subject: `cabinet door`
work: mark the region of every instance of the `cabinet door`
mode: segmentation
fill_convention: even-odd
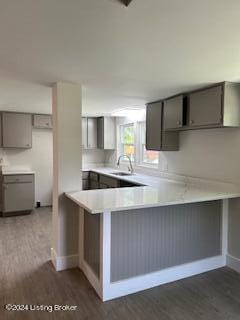
[[[164,101],[164,128],[165,130],[170,129],[174,129],[181,128],[183,124],[183,96],[181,95]]]
[[[116,138],[115,131],[115,118],[113,117],[104,117],[104,149],[107,150],[114,150],[115,148],[115,136]]]
[[[105,133],[104,122],[104,117],[101,117],[97,119],[97,130],[98,134],[97,135],[97,145],[99,149],[104,149],[104,137]]]
[[[2,147],[2,115],[0,112],[0,147]]]
[[[5,113],[5,111],[2,115],[2,121],[3,129],[2,127],[3,139],[3,147],[8,148],[31,148],[32,146],[32,117],[30,114],[10,113]]]
[[[99,183],[95,181],[92,181],[91,179],[90,184],[90,189],[92,190],[96,189],[99,189]]]
[[[89,188],[89,181],[87,180],[82,180],[82,189],[84,190],[88,190]]]
[[[88,118],[87,123],[88,144],[88,148],[91,149],[97,148],[97,118]]]
[[[3,186],[3,212],[14,212],[32,210],[34,206],[34,181],[25,181],[27,182],[8,183],[4,183]]]
[[[189,125],[192,127],[199,126],[216,125],[220,125],[222,122],[222,86],[218,86],[211,88],[196,92],[190,94],[189,99]]]
[[[87,141],[87,118],[82,118],[82,145],[83,149],[87,149],[88,144]]]
[[[98,119],[97,125],[98,135],[98,148],[106,150],[114,150],[115,148],[115,136],[116,138],[115,131],[115,118],[113,117],[101,117],[99,118]]]
[[[146,114],[146,149],[149,150],[161,150],[161,141],[162,121],[162,102],[157,102],[155,103],[151,103],[147,105]]]
[[[33,115],[33,126],[36,128],[40,128],[51,129],[52,127],[52,119],[51,115]]]

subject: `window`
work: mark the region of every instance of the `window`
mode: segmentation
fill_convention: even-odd
[[[135,159],[135,131],[134,124],[128,124],[124,125],[121,125],[120,144],[121,142],[121,154],[124,154],[130,157],[130,158],[133,162]]]
[[[139,164],[155,166],[157,166],[159,162],[159,152],[146,150],[146,122],[143,122],[139,123],[139,133],[140,141],[139,156],[140,154],[139,160]]]

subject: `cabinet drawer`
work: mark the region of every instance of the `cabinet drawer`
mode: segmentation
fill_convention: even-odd
[[[99,180],[100,184],[103,184],[109,186],[107,187],[111,187],[115,188],[119,187],[119,180],[109,177],[102,175],[100,175]]]
[[[82,174],[82,178],[83,180],[87,180],[89,177],[89,171],[83,171]]]
[[[90,172],[90,180],[94,181],[98,181],[98,174],[94,172]]]
[[[34,180],[34,175],[28,174],[30,175],[4,175],[3,178],[3,182],[6,183],[32,183]]]

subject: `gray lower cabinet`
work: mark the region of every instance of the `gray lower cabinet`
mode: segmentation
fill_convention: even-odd
[[[164,130],[174,129],[178,129],[182,127],[183,125],[183,111],[184,95],[180,95],[175,97],[168,99],[163,102],[164,106],[164,120],[163,122]]]
[[[167,132],[163,131],[163,102],[162,101],[158,102],[150,103],[147,105],[146,116],[146,150],[167,151],[175,151],[179,149],[179,136],[178,132]]]
[[[114,145],[116,144],[115,139],[116,139],[115,132],[115,118],[111,117],[100,117],[99,116],[97,125],[98,131],[98,148],[106,150],[114,150],[116,146]]]
[[[19,175],[3,175],[2,182],[2,212],[3,216],[8,214],[12,212],[31,211],[34,207],[35,198],[34,175],[32,174],[23,174]]]
[[[88,190],[89,188],[89,171],[83,171],[82,174],[82,189],[84,190]]]
[[[35,114],[33,116],[33,126],[34,128],[51,129],[52,127],[52,119],[51,115]]]
[[[104,185],[108,188],[118,188],[120,185],[120,180],[113,178],[103,175],[99,175],[99,184],[104,186]]]
[[[94,189],[92,190],[96,189],[99,189],[99,182],[92,180],[90,180],[90,189]]]
[[[2,115],[2,146],[5,148],[22,148],[26,149],[32,147],[32,115],[30,114],[17,113],[3,112]]]

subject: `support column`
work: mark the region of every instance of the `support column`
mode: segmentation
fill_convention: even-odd
[[[52,92],[53,106],[52,105],[53,117],[53,221],[52,246],[51,253],[52,261],[57,271],[73,267],[78,266],[78,206],[64,196],[64,193],[82,189],[82,153],[81,148],[82,142],[81,117],[82,105],[81,86],[75,84],[62,82],[54,84]]]

